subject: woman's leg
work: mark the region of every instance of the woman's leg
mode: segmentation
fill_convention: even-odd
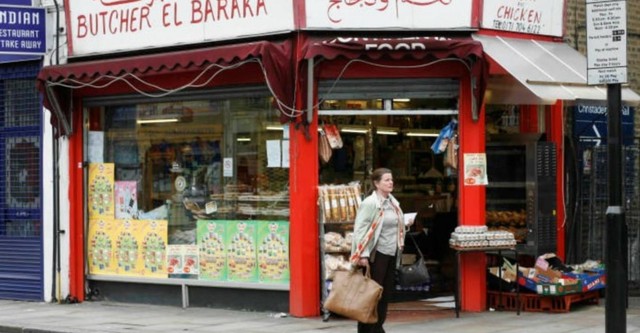
[[[395,287],[395,257],[386,255],[379,252],[375,253],[375,262],[370,262],[370,270],[371,278],[383,287],[382,295],[377,307],[378,321],[373,324],[358,323],[358,333],[383,333],[384,331],[382,327],[386,319],[388,303]]]

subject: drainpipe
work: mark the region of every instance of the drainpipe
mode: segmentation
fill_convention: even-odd
[[[53,209],[53,248],[53,271],[53,275],[52,298],[54,302],[61,302],[61,292],[60,281],[61,271],[60,236],[65,232],[60,229],[60,218],[59,214],[60,208],[59,185],[59,140],[60,130],[59,125],[52,130],[53,136]],[[56,57],[55,64],[59,66],[60,60],[59,51],[60,43],[60,39],[59,35],[61,31],[60,22],[60,8],[57,0],[53,0],[56,12],[55,49]]]

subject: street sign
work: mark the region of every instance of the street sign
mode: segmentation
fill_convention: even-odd
[[[586,8],[587,12],[587,57],[588,61],[587,68],[588,76],[587,80],[589,85],[627,83],[627,43],[626,0],[587,0]]]

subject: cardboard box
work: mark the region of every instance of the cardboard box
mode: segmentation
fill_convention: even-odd
[[[581,282],[582,287],[582,291],[590,291],[594,290],[603,289],[606,287],[606,275],[603,269],[602,271],[598,271],[579,273],[565,273],[564,276],[568,278],[572,278],[577,279]]]
[[[504,267],[498,268],[500,267],[490,267],[489,270],[491,274],[497,277],[501,277],[504,281],[510,282],[514,282],[516,281],[516,277],[514,272]],[[501,271],[498,270],[501,269]]]
[[[550,284],[538,284],[536,287],[536,292],[541,295],[563,295],[573,293],[578,293],[582,292],[582,285],[579,280],[574,283],[564,285],[560,283]]]

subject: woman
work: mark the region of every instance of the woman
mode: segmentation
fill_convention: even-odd
[[[358,323],[358,333],[384,333],[383,325],[386,318],[388,303],[391,294],[395,287],[395,275],[396,261],[400,256],[404,243],[405,226],[403,214],[397,200],[390,194],[393,190],[393,178],[391,170],[384,168],[377,168],[371,175],[371,179],[374,189],[372,193],[362,201],[357,213],[354,228],[352,253],[350,259],[352,264],[370,269],[371,278],[380,284],[383,288],[383,292],[377,308],[378,322],[373,324]],[[410,221],[407,227],[414,222]]]

